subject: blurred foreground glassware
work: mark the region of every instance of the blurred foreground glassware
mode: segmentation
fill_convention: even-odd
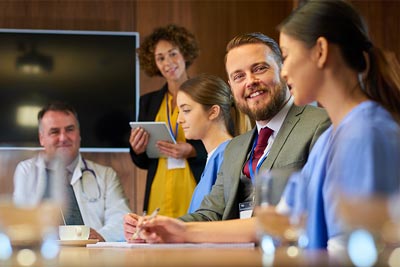
[[[387,258],[386,252],[396,247],[400,246],[400,218],[398,210],[400,206],[398,194],[392,194],[350,195],[342,192],[340,195],[339,206],[339,215],[345,225],[346,233],[345,237],[347,254],[351,261],[356,266],[373,266],[382,264],[386,265],[389,263]]]
[[[303,249],[308,245],[308,239],[305,233],[305,222],[306,216],[304,210],[293,212],[289,206],[285,203],[285,199],[277,200],[277,188],[276,184],[285,181],[284,184],[292,172],[287,170],[273,170],[265,172],[261,172],[256,176],[255,197],[255,213],[258,223],[258,237],[260,245],[264,254],[263,260],[265,266],[271,266],[273,262],[273,257],[277,246],[281,246],[285,247],[287,256],[292,257],[298,257]],[[284,189],[292,191],[298,190],[289,180],[287,186],[291,188]],[[279,203],[276,207],[277,202]]]
[[[32,182],[32,190],[23,194],[19,197],[13,196],[10,192],[0,194],[0,265],[11,266],[42,266],[56,262],[59,251],[58,234],[58,226],[60,223],[60,212],[63,202],[63,194],[61,188],[61,184],[64,173],[61,161],[53,161],[50,165],[51,171],[34,171],[30,172],[31,177],[26,177],[26,181]],[[41,177],[44,173],[47,177]]]

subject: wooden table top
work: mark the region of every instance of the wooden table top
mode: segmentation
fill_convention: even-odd
[[[296,257],[292,258],[286,255],[286,249],[278,249],[274,257],[270,256],[264,256],[259,248],[181,248],[159,249],[102,248],[69,247],[63,247],[60,252],[58,267],[71,266],[111,266],[115,267],[134,266],[207,266],[207,267],[214,266],[281,266],[338,266],[338,264],[332,262],[327,255],[326,251],[317,251],[304,253],[301,257]]]
[[[281,247],[276,250],[274,255],[266,255],[262,253],[261,249],[257,247],[247,248],[242,247],[224,248],[197,247],[145,248],[109,247],[84,247],[62,246],[56,259],[45,262],[38,261],[28,266],[67,267],[76,267],[80,266],[91,267],[111,267],[146,266],[158,267],[159,266],[172,266],[176,267],[185,266],[202,266],[212,267],[216,266],[243,267],[261,266],[259,267],[280,266],[305,266],[309,267],[318,266],[353,266],[346,255],[339,255],[333,256],[328,254],[327,250],[314,250],[304,251],[297,256],[290,257],[288,251],[288,247]],[[393,249],[385,249],[380,253],[379,260],[374,266],[400,266],[400,247]],[[18,252],[13,257],[6,261],[0,260],[0,266],[22,266],[18,259]],[[27,260],[25,256],[20,258]]]

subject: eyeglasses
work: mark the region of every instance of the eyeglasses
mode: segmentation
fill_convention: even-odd
[[[82,174],[82,178],[80,180],[82,191],[82,195],[87,201],[91,202],[95,202],[99,200],[101,196],[101,191],[100,186],[98,182],[97,177],[93,169],[88,168],[87,164],[85,159],[82,158],[83,164],[84,164],[84,168],[81,169]],[[86,192],[84,184],[90,184],[91,183],[87,182],[90,178],[88,177],[91,177],[95,180],[97,188],[97,194],[93,197],[94,196],[89,196]],[[85,177],[85,183],[83,181],[83,177]],[[84,174],[86,173],[87,175]]]

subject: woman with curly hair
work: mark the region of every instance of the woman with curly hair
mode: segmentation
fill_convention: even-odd
[[[129,141],[131,158],[136,165],[140,168],[148,170],[147,175],[144,204],[143,210],[150,212],[160,207],[160,214],[175,217],[179,217],[187,212],[193,192],[204,168],[207,156],[204,146],[200,140],[186,140],[182,129],[177,122],[178,110],[176,103],[176,97],[180,85],[188,79],[187,69],[198,55],[199,49],[193,34],[183,27],[171,24],[164,27],[156,28],[150,35],[146,37],[137,51],[139,56],[140,66],[148,76],[162,76],[166,81],[165,85],[159,90],[141,96],[140,101],[139,121],[157,121],[166,122],[177,142],[176,144],[161,141],[157,142],[158,150],[168,158],[149,158],[146,153],[149,135],[142,127],[132,129]]]

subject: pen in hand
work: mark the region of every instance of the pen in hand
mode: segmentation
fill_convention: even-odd
[[[143,215],[139,221],[138,225],[137,225],[135,233],[133,234],[131,239],[134,240],[138,239],[139,237],[140,231],[141,233],[142,228],[140,228],[137,226],[143,222],[143,221],[144,216],[146,216],[146,212],[144,212]],[[160,209],[161,208],[158,208],[154,210],[149,217],[148,220],[150,220],[156,217]]]

